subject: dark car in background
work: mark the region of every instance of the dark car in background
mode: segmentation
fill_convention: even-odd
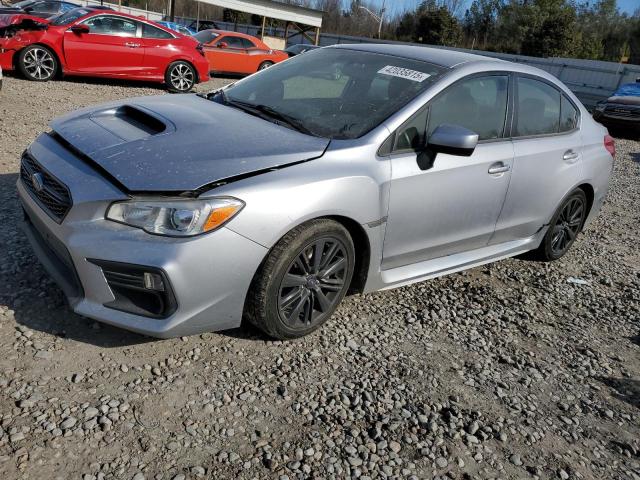
[[[0,14],[6,14],[23,13],[42,18],[46,18],[63,13],[74,8],[80,7],[80,5],[69,2],[53,0],[24,0],[7,7],[0,7]]]
[[[605,100],[597,103],[593,115],[595,120],[610,128],[619,128],[633,130],[640,135],[640,78],[634,83],[624,84],[615,91],[614,94]]]
[[[216,22],[211,20],[201,20],[199,21],[193,21],[186,27],[192,30],[198,32],[203,30],[214,29],[218,29],[218,26]]]
[[[320,48],[319,46],[308,44],[298,44],[287,47],[284,51],[291,57],[301,54],[314,49]]]

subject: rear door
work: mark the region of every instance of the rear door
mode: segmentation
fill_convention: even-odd
[[[504,137],[508,106],[509,75],[504,73],[472,75],[448,87],[396,132],[395,145],[391,154],[392,172],[387,228],[384,242],[383,269],[390,269],[487,246],[492,234],[508,189],[513,158],[513,147],[510,139]],[[478,133],[480,141],[472,155],[468,157],[438,153],[433,163],[425,165],[423,155],[416,153],[415,146],[423,145],[427,137],[441,124],[459,125]],[[389,95],[398,95],[391,80]]]
[[[68,29],[64,36],[64,51],[69,69],[79,73],[116,76],[123,75],[140,74],[144,72],[143,62],[144,56],[144,50],[141,39],[141,24],[133,19],[111,14],[105,14],[92,17],[80,23],[89,27],[89,33],[76,33]]]
[[[531,237],[550,220],[561,201],[580,180],[582,141],[579,126],[579,111],[573,103],[559,88],[539,77],[516,75],[515,80],[515,108],[512,139],[515,157],[509,190],[491,244]]]

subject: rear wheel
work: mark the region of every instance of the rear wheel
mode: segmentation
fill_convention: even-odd
[[[533,256],[538,260],[547,261],[557,260],[566,254],[575,241],[578,234],[581,230],[585,221],[587,212],[587,199],[583,189],[575,189],[564,201],[555,214],[550,224],[550,226],[539,248],[533,252]]]
[[[196,73],[194,68],[189,63],[182,61],[178,61],[170,64],[165,74],[165,82],[169,91],[177,93],[187,93],[193,88],[196,82]]]
[[[355,254],[352,240],[347,230],[339,223],[326,219],[318,219],[295,228],[281,239],[271,251],[254,279],[248,296],[246,313],[248,320],[273,338],[284,339],[297,338],[311,333],[329,319],[346,293],[353,275]]]
[[[268,68],[274,65],[274,63],[270,61],[265,61],[261,63],[258,68],[258,71],[267,69]]]
[[[20,71],[27,79],[34,81],[47,81],[55,77],[59,67],[57,59],[51,50],[41,45],[31,45],[20,51],[17,61],[17,64]]]

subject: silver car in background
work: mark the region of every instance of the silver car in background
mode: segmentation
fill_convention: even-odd
[[[63,289],[75,313],[150,336],[167,337],[238,327],[245,318],[276,339],[302,337],[325,323],[347,292],[369,292],[409,284],[525,253],[547,262],[564,256],[582,229],[595,217],[605,199],[615,151],[612,140],[561,81],[533,67],[452,51],[400,45],[349,45],[312,50],[208,95],[170,95],[131,99],[81,110],[51,122],[52,131],[42,134],[24,153],[17,188],[24,210],[26,232],[40,260]]]

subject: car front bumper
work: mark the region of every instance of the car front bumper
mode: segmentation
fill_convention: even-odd
[[[241,323],[245,298],[251,281],[267,251],[264,247],[224,227],[212,233],[186,239],[162,237],[104,219],[104,212],[110,203],[98,198],[94,201],[85,201],[86,192],[74,190],[73,184],[67,183],[75,204],[60,224],[48,215],[20,178],[17,183],[18,194],[25,214],[23,228],[39,260],[64,292],[74,312],[99,321],[150,336],[165,338],[238,327]],[[166,274],[177,304],[175,311],[165,318],[152,318],[114,309],[106,305],[114,302],[115,296],[102,268],[94,260],[136,265],[160,270]],[[43,147],[48,141],[39,139],[32,148],[39,163],[58,179],[64,182],[66,178],[78,179],[84,175],[90,176],[92,182],[105,182],[105,190],[114,189],[87,167],[73,162],[60,162],[56,153]],[[103,196],[97,187],[96,197]]]

